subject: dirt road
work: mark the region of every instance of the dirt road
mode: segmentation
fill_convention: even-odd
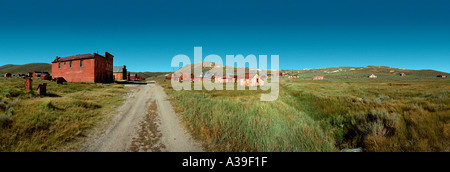
[[[128,95],[126,102],[118,109],[118,113],[114,116],[112,124],[89,135],[84,144],[80,147],[78,151],[95,152],[117,152],[140,151],[186,152],[202,152],[201,145],[195,141],[184,129],[177,114],[173,110],[172,106],[167,99],[167,96],[162,87],[153,82],[150,82],[146,85],[126,85],[134,88]]]

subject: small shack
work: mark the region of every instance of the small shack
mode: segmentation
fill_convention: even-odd
[[[323,80],[324,78],[324,76],[322,75],[315,75],[317,76],[313,76],[312,80]]]
[[[404,73],[400,73],[400,76],[406,76],[406,74]]]
[[[50,75],[44,74],[40,76],[40,79],[43,80],[52,80],[52,77]]]
[[[32,77],[41,77],[43,75],[51,75],[47,72],[33,72]]]
[[[133,81],[137,81],[142,80],[142,77],[140,75],[136,74],[130,74],[129,80]]]
[[[129,79],[127,70],[125,65],[123,66],[117,66],[113,67],[113,77],[115,81],[124,81]]]
[[[446,78],[448,76],[444,75],[437,75],[437,77],[442,78]]]
[[[237,77],[237,79],[239,83],[239,85],[246,86],[263,86],[264,84],[264,82],[257,73],[245,73],[247,74],[243,74]]]
[[[47,83],[43,83],[45,84],[40,84],[37,89],[38,95],[42,96],[46,95],[46,89]]]
[[[12,75],[11,73],[5,73],[4,76],[5,78],[9,78],[13,76]]]
[[[373,74],[372,74],[367,77],[369,78],[377,78],[377,76]]]
[[[236,80],[234,76],[232,75],[226,75],[224,76],[219,76],[215,77],[215,82],[218,83],[235,83]]]
[[[171,77],[172,80],[183,81],[181,80],[186,81],[193,81],[194,79],[194,75],[191,73],[184,72],[182,73],[173,73]]]

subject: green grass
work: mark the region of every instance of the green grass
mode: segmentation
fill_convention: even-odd
[[[450,82],[445,79],[437,78],[429,73],[419,72],[415,74],[410,74],[410,78],[397,76],[401,79],[388,79],[398,77],[386,75],[374,80],[365,78],[347,80],[340,77],[323,81],[281,79],[280,98],[273,102],[259,102],[259,95],[265,92],[260,90],[254,91],[173,91],[170,85],[170,81],[158,80],[158,83],[164,87],[171,97],[172,102],[182,116],[188,127],[197,137],[205,141],[209,145],[208,150],[215,151],[336,151],[346,148],[364,147],[364,151],[398,151],[402,152],[417,151],[450,151],[450,113],[448,93],[450,89]]]
[[[450,113],[448,93],[450,89],[450,81],[436,79],[434,80],[406,81],[312,81],[293,81],[285,82],[282,87],[284,91],[283,101],[299,110],[304,112],[320,123],[323,129],[333,131],[337,148],[354,147],[364,147],[366,151],[449,151],[449,127]],[[384,134],[373,134],[372,130],[391,131]]]
[[[225,90],[219,91],[173,91],[170,86],[170,82],[159,80],[159,84],[163,86],[170,95],[177,112],[181,114],[186,124],[196,137],[204,141],[208,151],[252,151],[269,152],[330,151],[334,151],[334,140],[330,137],[320,128],[319,124],[307,115],[291,107],[280,101],[268,102],[260,102],[259,99],[260,94],[266,92],[261,90],[251,91],[229,91]]]
[[[113,113],[116,106],[120,105],[123,100],[123,94],[127,92],[127,88],[121,85],[111,84],[68,83],[63,85],[58,85],[54,82],[46,81],[41,81],[34,78],[33,88],[42,83],[47,83],[47,96],[39,96],[33,91],[27,92],[23,91],[24,83],[24,79],[7,79],[1,78],[0,81],[0,152],[44,151],[64,151],[70,149],[71,145],[84,135],[101,120],[108,120],[109,114]]]
[[[325,135],[324,131],[320,129],[319,125],[306,115],[301,113],[295,109],[286,105],[281,102],[274,102],[260,103],[258,98],[247,99],[244,101],[236,99],[223,98],[219,99],[215,98],[210,95],[193,92],[184,92],[180,91],[173,94],[173,99],[177,101],[176,106],[178,112],[182,114],[183,118],[194,133],[208,143],[208,150],[213,151],[260,151],[264,152],[309,151],[333,151],[333,140]]]

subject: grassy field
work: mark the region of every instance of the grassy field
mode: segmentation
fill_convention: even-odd
[[[33,84],[35,90],[40,83],[47,83],[47,96],[38,96],[36,91],[24,92],[24,79],[10,79],[0,78],[0,151],[65,151],[70,149],[71,143],[75,142],[79,136],[85,135],[88,130],[93,127],[100,121],[108,120],[110,115],[114,112],[116,106],[120,105],[127,90],[123,85],[111,84],[68,83],[63,85],[58,85],[54,82],[46,81],[41,81],[35,78]]]
[[[329,81],[287,81],[282,84],[283,95],[281,97],[284,102],[307,114],[320,124],[323,129],[328,131],[332,134],[338,148],[352,147],[363,147],[367,151],[449,151],[450,135],[450,101],[448,94],[450,87],[450,82],[446,80],[421,80],[419,81],[353,81],[349,82]]]
[[[278,100],[271,102],[259,102],[259,95],[264,91],[172,91],[170,81],[158,80],[159,84],[163,86],[171,96],[171,100],[178,112],[183,118],[187,126],[195,136],[205,142],[209,151],[339,151],[344,148],[352,148],[361,147],[366,151],[450,151],[450,110],[448,93],[450,89],[450,82],[446,79],[436,78],[435,71],[408,71],[407,77],[400,77],[395,72],[404,72],[399,69],[384,67],[368,67],[356,72],[352,69],[345,72],[337,72],[327,73],[326,70],[335,71],[331,69],[324,69],[320,72],[307,70],[303,71],[288,71],[292,73],[303,73],[300,79],[295,80],[282,77],[280,83],[280,96]],[[372,70],[380,70],[377,79],[366,78],[366,74]],[[324,75],[326,79],[322,81],[313,81],[309,78],[319,74]]]
[[[158,80],[159,84],[163,86],[170,95],[177,112],[181,114],[186,124],[196,138],[201,139],[205,144],[207,151],[250,151],[254,152],[258,151],[262,152],[297,151],[334,151],[334,143],[333,138],[329,136],[320,127],[319,123],[315,122],[311,117],[279,100],[272,102],[260,102],[259,95],[265,92],[260,90],[252,91],[173,91],[170,85],[170,81]]]

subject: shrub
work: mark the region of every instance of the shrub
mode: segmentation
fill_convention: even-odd
[[[81,107],[87,109],[97,109],[102,107],[96,104],[84,101],[77,100],[73,102],[72,101],[72,105],[76,106],[77,107]]]
[[[15,109],[12,107],[11,106],[8,110],[8,114],[12,116],[15,114]]]
[[[1,98],[0,99],[0,108],[1,110],[5,110],[6,109],[7,103],[5,99]]]
[[[371,112],[367,114],[362,112],[352,116],[351,124],[356,127],[359,132],[364,136],[391,136],[395,134],[395,132],[397,125],[398,120],[400,119],[400,115],[399,115],[395,113],[390,113],[385,110],[372,110]]]
[[[47,110],[55,110],[56,108],[50,100],[43,102],[40,104],[40,107]]]
[[[0,115],[0,128],[2,128],[2,129],[10,126],[12,122],[12,121],[11,117],[3,113],[1,114]]]

